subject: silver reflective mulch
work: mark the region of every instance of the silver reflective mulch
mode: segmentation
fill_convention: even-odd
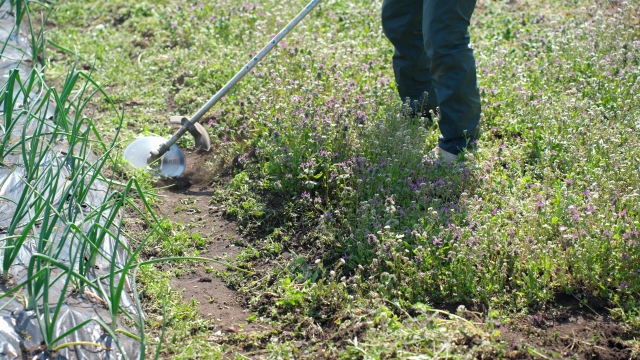
[[[116,346],[114,341],[97,322],[91,321],[79,330],[58,341],[56,345],[77,342],[95,343],[102,345],[74,345],[55,351],[46,348],[43,335],[44,310],[42,294],[38,301],[39,312],[25,310],[27,295],[26,288],[22,288],[20,292],[0,299],[0,359],[136,359],[140,357],[140,343],[130,337],[118,336],[122,351]],[[51,281],[47,294],[50,308],[57,308],[56,304],[62,297],[62,305],[53,329],[55,338],[87,319],[99,318],[110,324],[111,318],[101,294],[90,288],[79,294],[68,284],[56,277],[63,270],[53,267],[50,277]],[[32,70],[30,44],[26,27],[14,28],[15,18],[8,0],[4,1],[0,8],[0,44],[5,44],[0,57],[0,90],[6,85],[11,70],[18,69],[21,79],[27,79]],[[44,187],[44,183],[26,184],[27,170],[19,150],[0,156],[0,248],[7,242],[7,232],[16,211],[16,205],[27,186]],[[0,296],[28,278],[27,271],[32,255],[38,251],[38,235],[43,222],[40,218],[29,227],[33,215],[27,212],[16,228],[29,233],[10,269],[7,282],[0,280]],[[47,188],[57,188],[59,193],[52,197],[55,206],[66,200],[60,195],[71,169],[67,155],[70,147],[63,139],[38,153],[40,166],[53,169],[60,186]],[[77,268],[85,255],[78,250],[82,239],[72,232],[64,231],[66,224],[59,222],[48,241],[48,246],[56,249],[56,259],[70,268]],[[101,245],[103,256],[98,256],[94,268],[86,275],[91,281],[109,273],[111,264],[122,264],[127,260],[126,239],[118,235],[118,240],[108,235]],[[12,131],[7,133],[5,124],[0,124],[0,141],[10,137],[9,144],[19,143],[35,132],[53,125],[41,123],[26,120],[25,112],[13,111],[20,113],[9,120],[15,122]],[[99,207],[106,199],[109,193],[107,184],[95,180],[90,186],[85,202],[87,208]],[[74,219],[84,232],[106,221],[100,218],[94,221],[81,221],[86,214],[80,208],[75,211]],[[136,308],[127,294],[131,289],[128,281],[120,305],[134,317],[138,317]],[[55,104],[49,104],[36,116],[31,118],[50,119],[55,110]],[[17,104],[23,103],[24,96],[16,90]],[[4,121],[3,103],[0,102],[0,121]],[[29,98],[37,102],[38,94],[28,94]],[[88,154],[86,160],[90,162],[95,161],[95,156]],[[119,320],[118,328],[127,329]],[[108,290],[108,282],[102,281],[104,287]],[[0,264],[3,259],[3,253],[0,249]],[[114,229],[111,234],[119,234]]]

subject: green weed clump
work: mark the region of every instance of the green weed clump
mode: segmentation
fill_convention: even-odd
[[[484,96],[484,137],[475,163],[447,166],[426,157],[438,133],[430,126],[399,111],[358,100],[357,82],[349,77],[349,64],[333,63],[327,82],[296,79],[301,82],[299,94],[286,94],[288,86],[263,95],[279,104],[261,118],[265,134],[252,139],[252,152],[239,156],[246,169],[231,182],[276,194],[292,204],[289,215],[312,229],[305,241],[313,242],[328,263],[343,259],[342,275],[355,280],[351,289],[363,297],[372,291],[399,301],[404,306],[426,301],[438,303],[472,301],[518,309],[535,308],[551,302],[558,293],[601,297],[635,308],[639,289],[638,248],[638,162],[637,119],[638,59],[637,28],[619,24],[634,24],[638,9],[630,2],[606,10],[589,7],[567,19],[548,13],[524,17],[514,30],[495,36],[496,20],[482,21],[512,9],[484,4],[476,18],[475,29],[481,90]],[[304,53],[289,62],[306,64]],[[323,74],[325,69],[318,64],[310,73]],[[506,26],[517,26],[505,17]]]
[[[369,298],[372,293],[398,302],[405,309],[418,302],[441,303],[474,302],[515,310],[537,309],[553,302],[557,294],[571,294],[581,299],[604,298],[614,306],[637,309],[640,284],[638,218],[638,121],[639,53],[637,28],[627,24],[637,24],[638,7],[630,2],[605,10],[593,7],[573,11],[573,18],[564,18],[552,12],[523,17],[517,25],[506,18],[507,7],[483,4],[474,24],[481,90],[484,97],[484,135],[475,162],[451,166],[432,161],[426,155],[435,142],[437,130],[421,119],[409,118],[402,111],[358,100],[358,92],[351,89],[348,64],[334,63],[326,82],[299,77],[301,93],[281,97],[286,90],[273,90],[274,108],[262,118],[265,134],[254,138],[252,152],[239,157],[246,162],[242,183],[244,187],[254,187],[257,199],[265,188],[293,205],[286,208],[290,220],[309,232],[285,244],[294,251],[307,251],[310,270],[301,271],[294,266],[286,276],[309,290],[304,301],[296,300],[297,310],[320,322],[325,312],[315,313],[314,308],[332,298],[307,282],[335,281],[344,286],[344,292],[355,298]],[[491,32],[502,26],[516,26],[516,30],[497,35]],[[311,73],[323,74],[324,69],[318,65]],[[314,272],[314,258],[323,258]],[[294,60],[306,64],[304,54]],[[496,24],[496,13],[506,24]],[[289,298],[284,286],[281,297]]]

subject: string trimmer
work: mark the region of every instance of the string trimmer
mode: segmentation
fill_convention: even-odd
[[[161,137],[141,137],[131,143],[125,150],[123,158],[138,168],[145,168],[149,166],[155,170],[158,175],[169,177],[179,177],[183,172],[186,165],[184,153],[175,143],[188,131],[195,138],[195,147],[206,151],[210,149],[211,143],[209,135],[204,127],[198,122],[207,111],[215,104],[253,68],[283,38],[318,4],[321,0],[311,0],[305,8],[290,22],[252,59],[200,109],[190,119],[184,116],[174,116],[170,118],[171,123],[181,124],[180,129],[168,140]]]

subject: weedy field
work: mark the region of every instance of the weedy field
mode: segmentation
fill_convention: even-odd
[[[409,117],[397,98],[391,67],[392,48],[381,32],[379,1],[335,0],[324,2],[206,116],[205,123],[215,145],[210,154],[189,153],[189,169],[182,179],[158,181],[143,173],[123,172],[149,189],[160,186],[151,202],[169,239],[151,234],[132,212],[125,224],[132,242],[146,238],[141,261],[162,257],[201,256],[229,261],[247,273],[199,262],[180,261],[141,266],[136,276],[142,305],[147,315],[147,355],[168,358],[540,358],[628,359],[640,357],[640,223],[640,1],[499,1],[479,0],[470,28],[478,65],[479,84],[483,100],[482,137],[474,161],[451,166],[424,157],[437,141],[437,121]],[[109,1],[70,0],[54,4],[45,26],[49,44],[41,58],[49,82],[62,85],[73,63],[98,82],[124,113],[123,146],[139,133],[167,136],[173,131],[167,116],[193,113],[303,7],[302,1]],[[121,118],[105,100],[96,99],[83,109],[104,139],[114,138]],[[188,150],[192,140],[184,137],[180,144]]]

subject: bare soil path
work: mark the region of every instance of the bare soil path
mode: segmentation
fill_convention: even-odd
[[[617,360],[638,359],[632,354],[632,350],[627,341],[633,339],[639,335],[628,331],[623,327],[620,321],[612,318],[606,307],[606,302],[591,298],[581,301],[576,297],[568,295],[561,295],[556,298],[556,307],[536,314],[523,317],[518,319],[501,329],[502,340],[509,344],[515,350],[523,344],[546,350],[561,357],[584,359]],[[511,358],[521,358],[522,352],[512,351]]]
[[[182,223],[191,234],[208,239],[207,249],[200,252],[200,256],[232,263],[240,251],[243,243],[234,223],[224,219],[218,206],[210,203],[215,190],[214,175],[204,167],[212,154],[185,150],[186,170],[180,178],[160,180],[156,185],[164,188],[158,192],[161,197],[158,203],[159,215],[167,218],[176,223]],[[251,314],[244,304],[243,298],[233,289],[229,287],[221,277],[210,270],[225,271],[225,266],[217,264],[199,264],[171,280],[173,289],[182,292],[182,296],[185,301],[196,300],[200,317],[213,321],[221,332],[247,333],[266,329],[264,325],[253,323],[248,323],[247,319]]]

